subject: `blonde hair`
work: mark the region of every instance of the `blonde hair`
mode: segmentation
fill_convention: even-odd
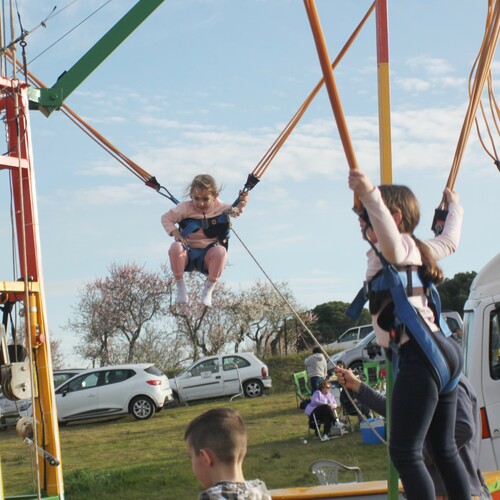
[[[184,439],[193,450],[198,455],[201,449],[210,449],[220,461],[226,464],[232,464],[242,461],[247,452],[247,434],[244,422],[239,413],[229,408],[214,408],[203,413],[190,422],[185,431]]]
[[[186,195],[189,196],[196,190],[205,190],[209,191],[214,198],[218,197],[220,190],[215,180],[211,175],[205,174],[201,174],[196,176],[195,176],[191,183],[187,188]]]
[[[408,187],[400,185],[381,185],[379,188],[384,203],[392,214],[400,212],[401,216],[401,221],[398,227],[400,232],[409,234],[414,240],[420,252],[422,261],[422,265],[419,271],[423,280],[438,284],[444,280],[444,276],[436,261],[425,244],[415,237],[414,231],[420,220],[420,209],[418,201],[414,194]]]

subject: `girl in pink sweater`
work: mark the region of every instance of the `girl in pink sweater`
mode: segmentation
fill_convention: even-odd
[[[169,250],[169,256],[171,268],[176,281],[177,291],[176,303],[188,303],[188,296],[183,274],[195,269],[207,275],[207,280],[203,288],[200,300],[202,304],[208,307],[212,305],[212,292],[218,279],[221,275],[227,260],[227,241],[230,224],[229,216],[238,217],[242,212],[248,200],[248,193],[240,190],[238,206],[234,207],[221,201],[218,196],[220,191],[213,177],[205,174],[195,176],[188,189],[188,194],[191,199],[180,203],[163,215],[161,219],[162,224],[167,233],[175,239]]]

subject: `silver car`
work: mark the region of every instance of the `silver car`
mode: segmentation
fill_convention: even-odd
[[[375,332],[372,330],[366,337],[359,342],[356,346],[341,352],[336,353],[330,357],[331,360],[334,366],[340,361],[344,363],[346,367],[351,369],[360,373],[363,371],[363,362],[376,361],[380,361],[385,362],[385,356],[381,347],[377,343]]]
[[[339,361],[343,361],[346,367],[351,368],[353,371],[358,370],[360,374],[363,370],[363,362],[378,361],[385,363],[385,356],[382,348],[377,343],[375,333],[372,327],[372,331],[354,347],[345,351],[336,353],[331,356],[331,361],[336,365]],[[451,312],[443,312],[442,316],[447,323],[450,329],[453,333],[458,329],[463,329],[462,320],[458,312]]]

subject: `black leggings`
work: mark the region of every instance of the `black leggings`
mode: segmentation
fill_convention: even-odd
[[[438,386],[426,361],[411,339],[401,346],[400,353],[399,367],[394,386],[391,409],[390,456],[400,476],[408,500],[435,500],[435,491],[432,479],[424,464],[422,450],[426,439],[446,487],[449,500],[470,500],[471,496],[466,471],[459,457],[454,437],[456,410],[457,389],[445,395],[438,393]],[[463,362],[463,358],[460,346],[451,337],[447,338],[443,335],[438,335],[439,340],[452,362],[452,376],[461,372]]]
[[[335,415],[332,408],[328,404],[324,404],[315,408],[312,413],[310,417],[310,427],[316,429],[313,418],[313,414],[315,416],[318,423],[318,428],[321,423],[324,425],[324,434],[329,434],[332,426],[336,421]]]

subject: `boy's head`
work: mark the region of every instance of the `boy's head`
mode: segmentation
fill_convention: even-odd
[[[242,463],[247,451],[247,435],[245,425],[239,413],[228,408],[214,408],[203,413],[190,422],[185,431],[184,438],[187,444],[189,454],[192,460],[193,472],[204,488],[212,487],[212,471],[217,468],[229,468],[234,465],[238,465]]]

